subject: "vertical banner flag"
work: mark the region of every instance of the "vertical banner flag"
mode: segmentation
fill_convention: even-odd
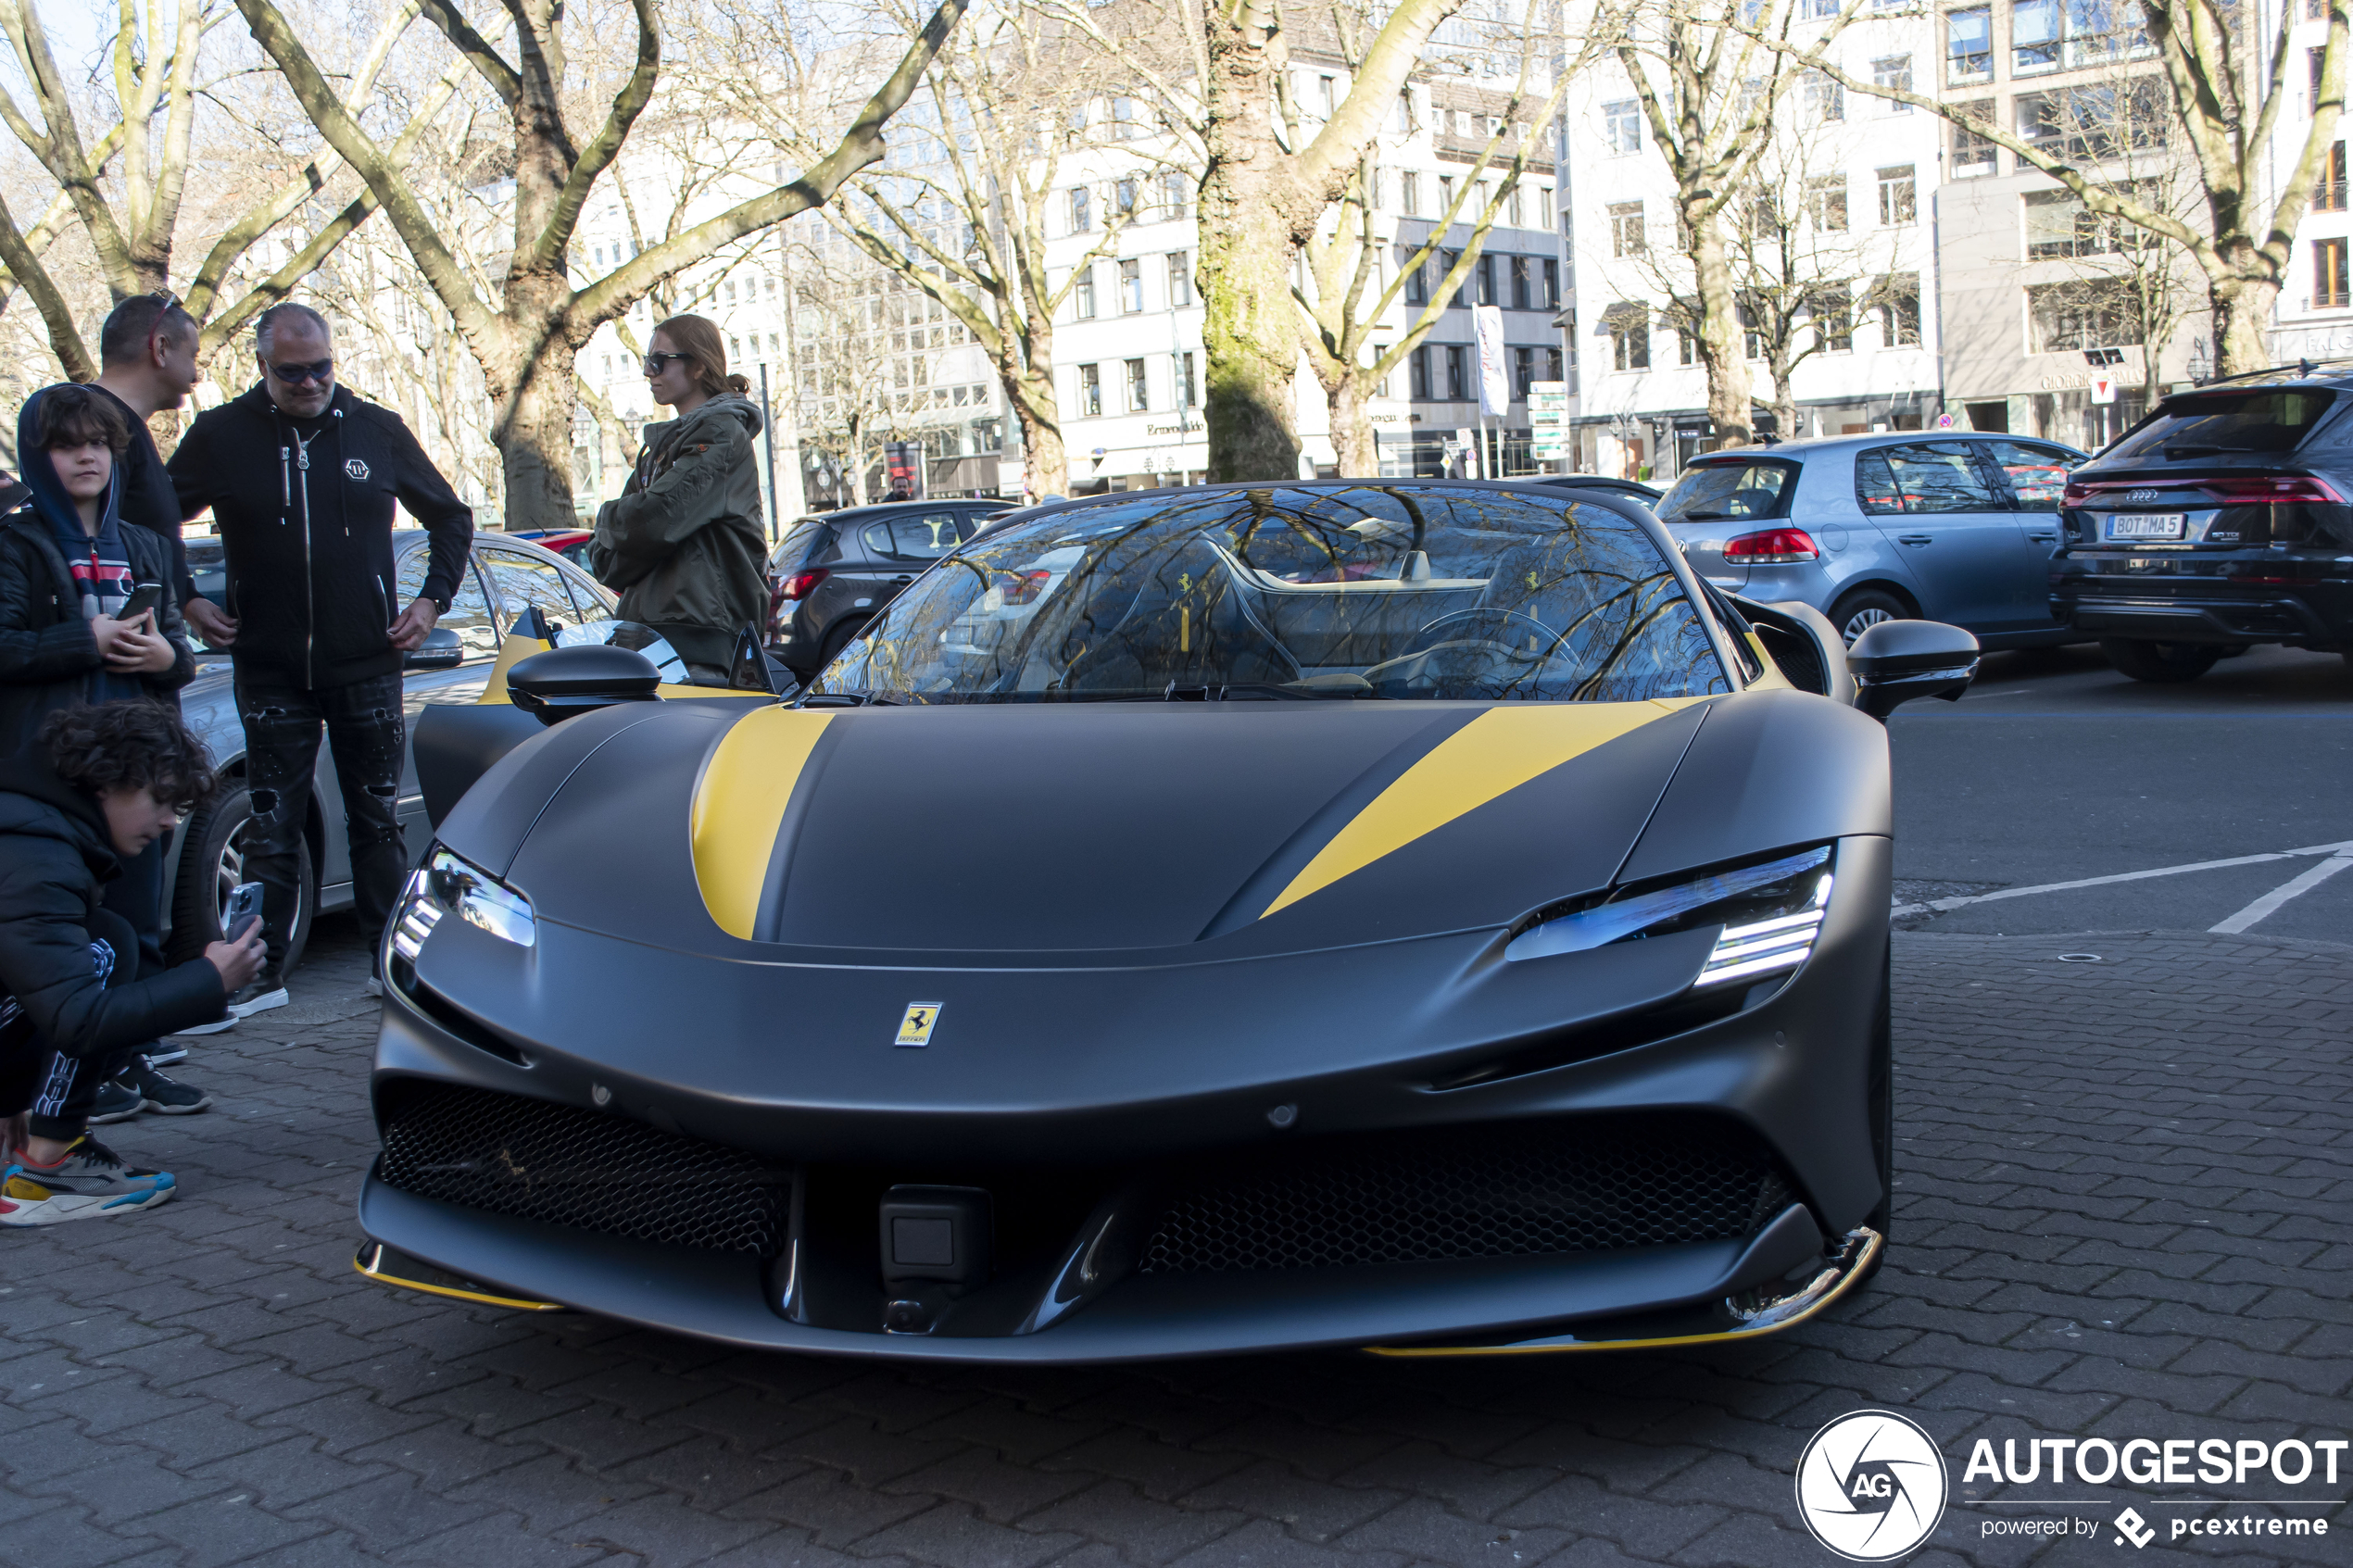
[[[1497,306],[1478,306],[1473,310],[1478,365],[1478,402],[1481,417],[1500,416],[1507,412],[1510,397],[1502,311]]]

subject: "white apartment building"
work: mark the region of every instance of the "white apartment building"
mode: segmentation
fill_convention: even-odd
[[[2348,247],[2353,247],[2353,212],[2348,212],[2347,132],[2353,128],[2341,122],[2315,187],[2309,213],[2296,231],[2285,284],[2279,297],[2271,345],[2274,361],[2353,357],[2353,272],[2348,270]],[[2298,96],[2293,111],[2282,113],[2272,146],[2270,172],[2274,190],[2291,177],[2307,140],[2328,25],[2328,8],[2317,0],[2284,0],[2295,8],[2290,79]]]
[[[1932,426],[1941,410],[1935,209],[1940,122],[1935,116],[1810,76],[1788,89],[1756,174],[1724,215],[1728,230],[1743,221],[1749,198],[1769,188],[1780,209],[1804,215],[1785,251],[1776,232],[1736,243],[1736,272],[1784,291],[1802,283],[1811,297],[1812,351],[1792,374],[1800,429],[1774,433],[1786,438]],[[1574,334],[1579,374],[1573,430],[1575,469],[1664,483],[1717,439],[1706,414],[1705,375],[1688,333],[1677,331],[1670,302],[1691,285],[1677,245],[1672,179],[1623,67],[1608,56],[1570,87],[1565,203],[1575,261]],[[1933,71],[1934,19],[1908,6],[1868,11],[1846,27],[1829,56],[1850,76],[1929,92]],[[1758,333],[1745,333],[1758,414],[1774,400]],[[1836,15],[1836,0],[1797,0],[1812,16]]]

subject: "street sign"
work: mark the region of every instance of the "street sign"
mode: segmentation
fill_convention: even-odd
[[[2112,405],[2116,400],[2117,386],[2115,377],[2108,375],[2095,375],[2091,382],[2091,402],[2095,405]]]
[[[1936,423],[1937,428],[1941,430],[1948,430],[1954,427],[1956,423],[1954,416],[1949,413],[1939,414]]]
[[[1531,381],[1526,396],[1531,432],[1530,459],[1542,462],[1571,458],[1567,384],[1565,381]]]

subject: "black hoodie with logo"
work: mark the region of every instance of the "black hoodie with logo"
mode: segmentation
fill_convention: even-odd
[[[90,947],[104,883],[120,874],[120,864],[99,802],[58,777],[44,750],[35,745],[0,760],[0,988],[20,1007],[41,1043],[76,1060],[87,1060],[220,1017],[227,998],[219,970],[201,959],[136,981],[107,985],[94,969]]]
[[[404,508],[431,533],[431,551],[420,596],[443,603],[455,596],[472,534],[472,514],[430,461],[399,415],[337,387],[324,414],[297,421],[279,412],[263,384],[196,418],[168,465],[183,514],[192,518],[210,507],[227,558],[230,611],[240,622],[232,653],[238,667],[303,689],[330,688],[399,671],[402,659],[387,630],[399,612],[391,538],[397,508]]]

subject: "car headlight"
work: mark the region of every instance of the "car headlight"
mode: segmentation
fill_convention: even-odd
[[[493,935],[526,947],[535,945],[535,922],[530,900],[476,867],[444,849],[435,848],[423,868],[410,874],[393,921],[392,947],[396,954],[413,965],[424,941],[444,916],[452,913]]]
[[[1712,986],[1796,968],[1806,960],[1823,922],[1832,884],[1831,847],[1824,847],[1648,891],[1612,895],[1604,901],[1540,921],[1511,940],[1504,950],[1507,960],[1521,960],[1582,950],[1712,925],[1723,927],[1693,987]]]

